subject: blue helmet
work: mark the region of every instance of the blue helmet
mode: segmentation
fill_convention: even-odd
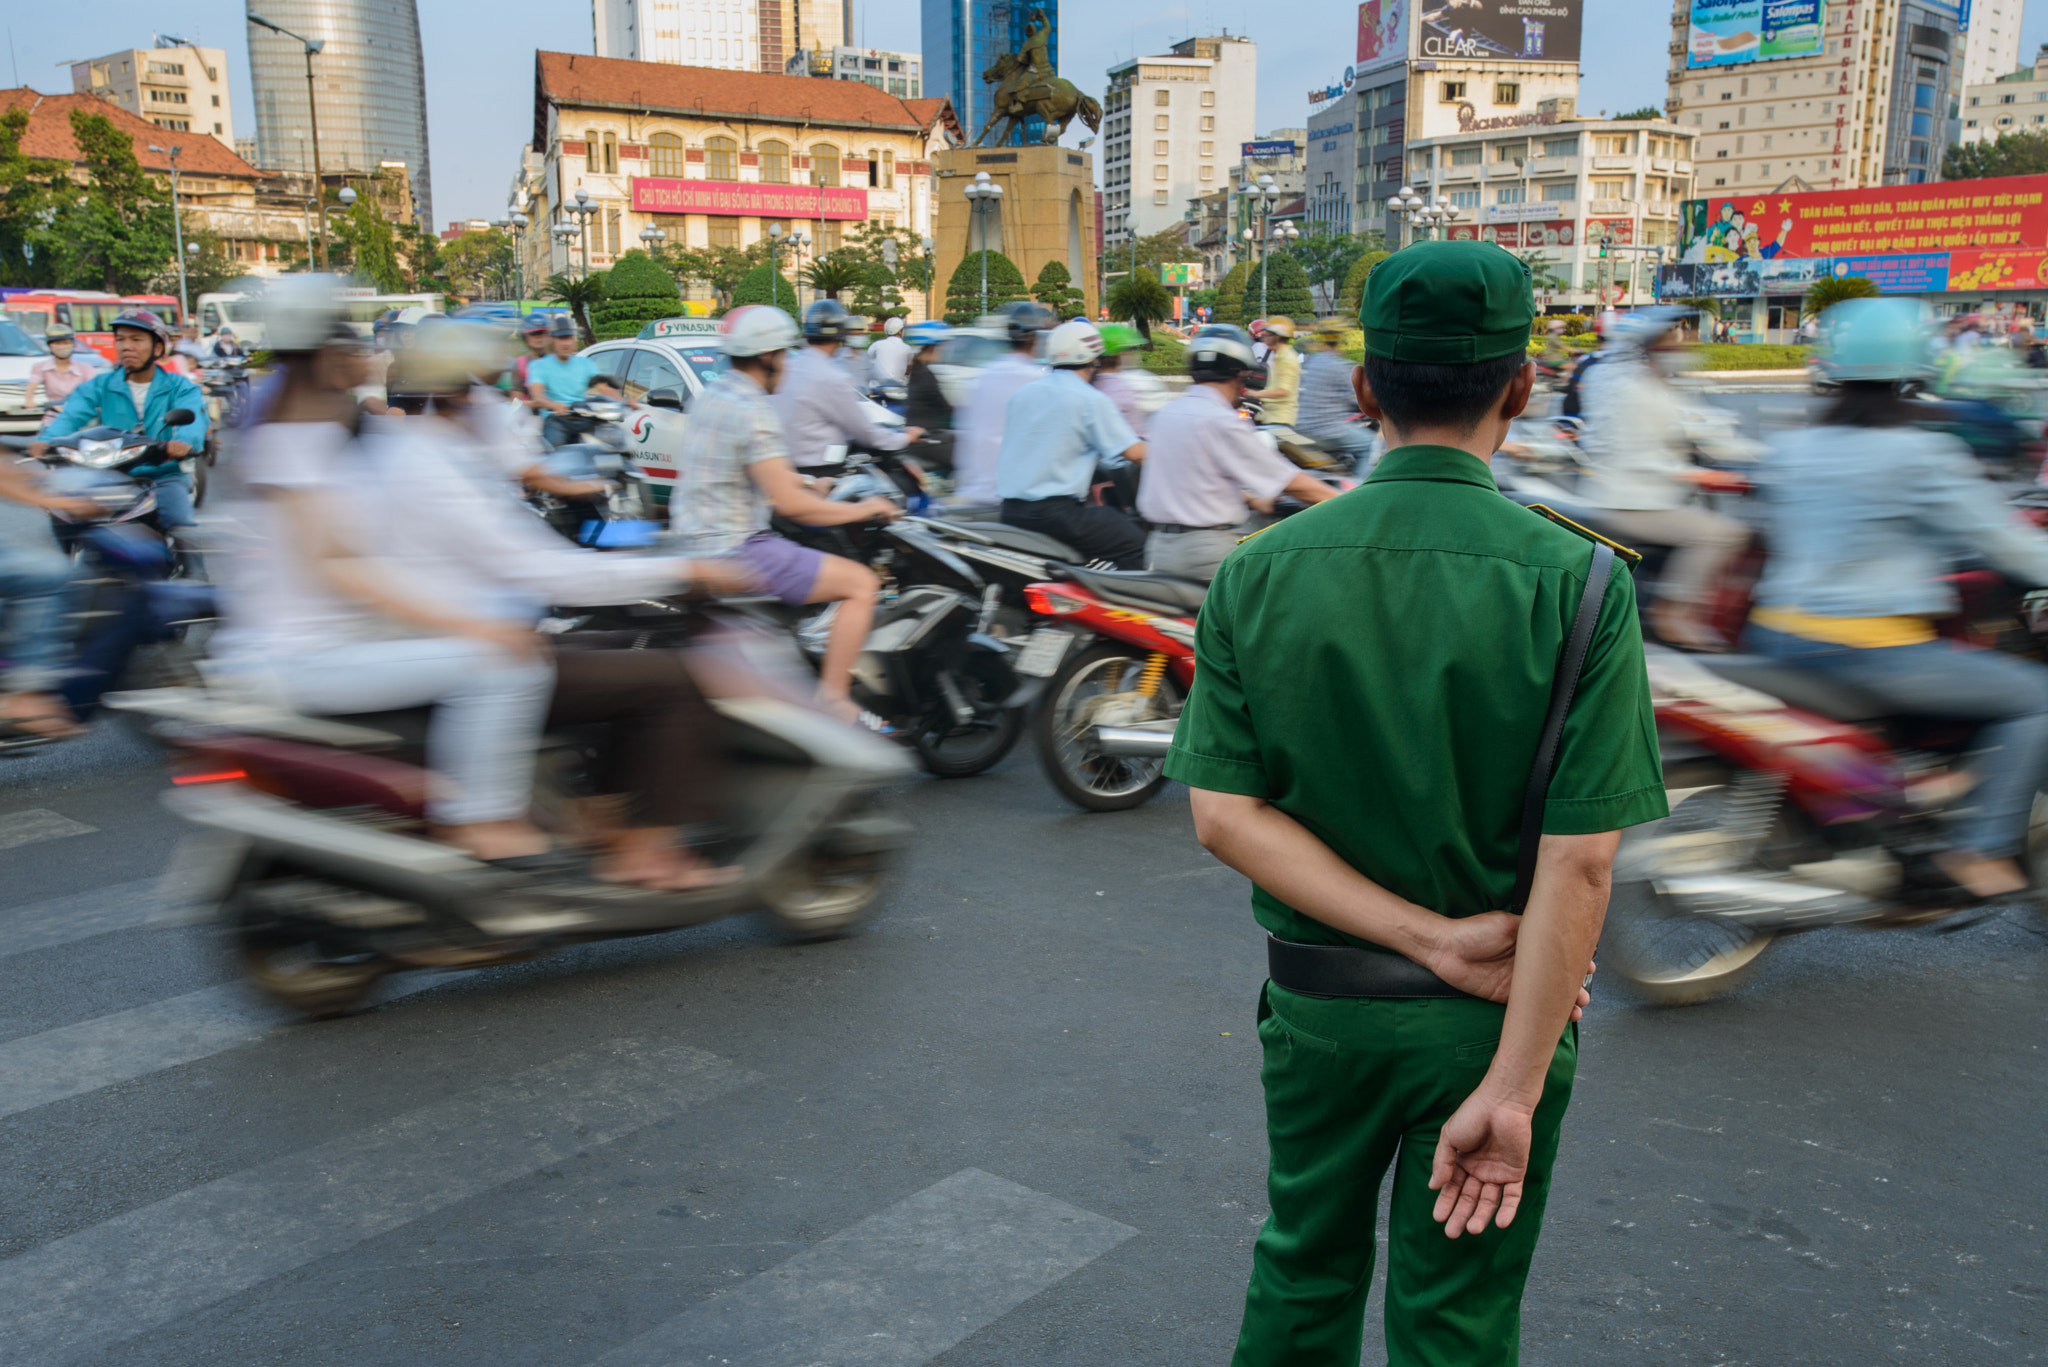
[[[905,341],[914,348],[920,349],[942,343],[952,336],[953,329],[944,322],[933,320],[912,325],[902,331]]]
[[[1921,301],[1902,298],[1857,298],[1843,301],[1829,308],[1821,317],[1820,364],[1826,376],[1837,382],[1894,382],[1923,374],[1929,363],[1929,343],[1934,327],[1932,311]]]

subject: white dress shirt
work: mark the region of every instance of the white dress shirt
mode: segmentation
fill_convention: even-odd
[[[981,368],[961,422],[955,455],[956,494],[969,502],[992,503],[997,501],[997,473],[1009,400],[1019,389],[1046,372],[1044,367],[1024,354],[1012,351]]]
[[[1153,415],[1147,442],[1147,458],[1137,500],[1138,513],[1148,522],[1196,527],[1233,527],[1247,518],[1249,499],[1274,499],[1301,471],[1269,447],[1249,421],[1239,414],[1213,386],[1195,383]]]
[[[887,336],[869,346],[867,353],[871,379],[875,382],[901,385],[907,383],[908,369],[914,352],[900,336]]]
[[[898,451],[908,445],[902,428],[880,426],[872,420],[845,365],[813,346],[791,351],[781,379],[771,399],[782,427],[790,462],[800,468],[825,465],[828,447],[857,444],[881,451]]]

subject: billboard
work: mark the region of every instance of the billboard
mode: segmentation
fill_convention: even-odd
[[[1821,55],[1825,45],[1826,0],[1692,0],[1687,55],[1688,68],[1697,68]]]
[[[1201,287],[1204,282],[1204,264],[1199,262],[1163,263],[1160,268],[1161,283],[1170,287]]]
[[[867,191],[861,188],[828,187],[637,177],[631,179],[632,209],[639,213],[694,213],[721,216],[759,216],[790,219],[859,221],[867,220]]]
[[[1241,157],[1246,160],[1258,160],[1290,157],[1296,155],[1300,149],[1292,139],[1268,139],[1241,143]]]
[[[1452,224],[1446,235],[1453,241],[1487,241],[1511,249],[1569,248],[1575,246],[1579,236],[1576,220],[1557,221],[1493,222],[1477,224],[1468,223]]]
[[[1861,276],[1891,294],[2048,289],[2048,249],[2021,245],[2048,241],[2048,176],[2025,176],[1802,194],[1726,195],[1684,203],[1677,264],[1665,267],[1658,289],[1667,296],[1799,294],[1820,278]]]
[[[1578,62],[1580,55],[1582,22],[1585,0],[1419,0],[1420,57],[1442,60]]]
[[[1362,72],[1369,68],[1407,60],[1409,54],[1409,0],[1364,0],[1359,6],[1355,70]]]

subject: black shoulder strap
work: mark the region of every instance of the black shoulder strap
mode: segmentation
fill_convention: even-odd
[[[1561,745],[1563,728],[1573,702],[1616,558],[1611,546],[1596,544],[1570,635],[1559,659],[1543,732],[1526,787],[1522,813],[1516,879],[1508,910],[1518,916],[1524,910],[1534,880],[1546,801]]]

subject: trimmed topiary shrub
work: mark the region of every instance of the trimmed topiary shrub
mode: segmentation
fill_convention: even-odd
[[[951,276],[946,293],[945,320],[955,326],[968,325],[984,312],[994,312],[1007,303],[1026,298],[1025,282],[1017,266],[999,251],[967,253]],[[982,306],[982,263],[985,256],[987,263],[986,310]]]
[[[1366,252],[1355,262],[1345,277],[1336,306],[1336,314],[1355,320],[1359,312],[1365,280],[1373,268],[1389,257],[1390,253],[1383,251]]]
[[[1242,325],[1253,315],[1243,314],[1243,298],[1249,263],[1241,261],[1227,273],[1218,287],[1212,323]]]
[[[1063,322],[1080,316],[1085,308],[1085,294],[1072,286],[1071,275],[1063,263],[1054,259],[1047,261],[1039,273],[1031,293],[1036,300],[1048,306]]]
[[[672,275],[637,248],[622,255],[605,277],[605,298],[591,309],[591,322],[597,341],[634,336],[649,322],[678,315],[681,311],[680,293]]]
[[[767,263],[763,263],[747,273],[733,291],[731,308],[752,304],[772,304],[781,308],[793,318],[797,318],[796,289],[791,281]]]

